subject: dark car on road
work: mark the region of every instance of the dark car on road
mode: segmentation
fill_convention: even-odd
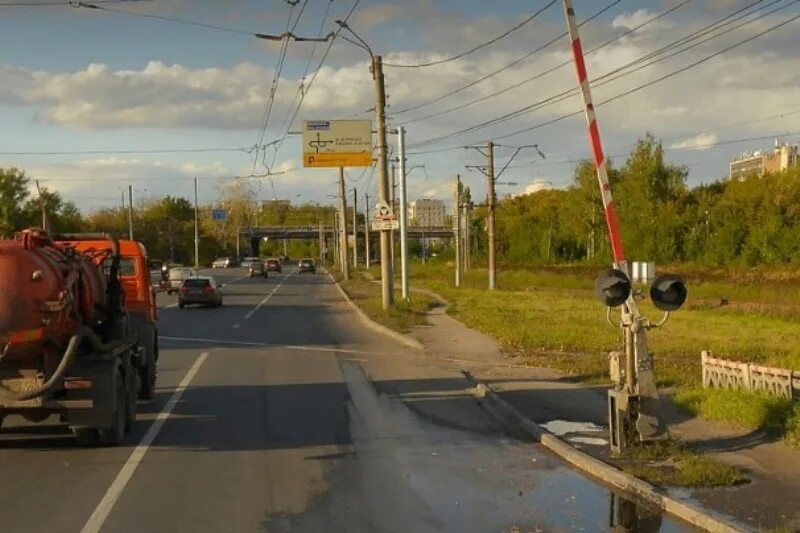
[[[221,288],[212,277],[202,276],[195,276],[184,279],[179,292],[178,307],[183,309],[185,305],[194,304],[198,304],[216,307],[222,306],[223,301]]]
[[[316,272],[316,267],[313,259],[307,258],[301,258],[298,264],[299,267],[297,272],[301,274],[305,272],[314,273]]]
[[[252,259],[248,268],[248,274],[250,278],[257,276],[264,277],[268,277],[268,271],[266,266],[264,262],[259,259]]]
[[[281,261],[276,258],[268,258],[266,261],[266,267],[267,271],[270,271],[280,273],[282,272],[282,268]]]

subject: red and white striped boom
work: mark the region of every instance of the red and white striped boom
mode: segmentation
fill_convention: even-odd
[[[595,114],[588,77],[572,0],[564,0],[564,4],[568,28],[576,70],[583,97],[588,128],[589,141],[593,152],[599,185],[604,206],[606,221],[610,239],[615,266],[628,274],[616,212],[609,183],[605,157],[603,152],[597,120]]]

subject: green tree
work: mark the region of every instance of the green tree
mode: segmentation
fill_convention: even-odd
[[[30,181],[23,170],[15,168],[0,169],[0,236],[8,238],[12,237],[14,233],[25,225],[25,217],[23,211],[23,207],[29,196],[29,189]]]

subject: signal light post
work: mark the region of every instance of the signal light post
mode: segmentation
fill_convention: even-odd
[[[611,452],[620,453],[637,441],[644,442],[665,439],[668,435],[661,413],[660,397],[656,385],[653,358],[647,347],[646,331],[665,324],[671,312],[681,307],[687,295],[683,281],[674,276],[663,276],[656,279],[650,290],[650,297],[655,306],[666,313],[658,323],[653,323],[641,315],[636,301],[641,292],[632,289],[613,200],[587,73],[572,0],[563,0],[570,41],[579,84],[583,96],[589,141],[594,157],[613,255],[614,269],[604,272],[598,277],[595,285],[598,296],[607,307],[607,320],[612,326],[621,328],[623,340],[623,353],[612,352],[610,359],[610,375],[616,386],[608,392],[608,407]],[[611,308],[621,306],[622,311],[619,325],[611,322]]]

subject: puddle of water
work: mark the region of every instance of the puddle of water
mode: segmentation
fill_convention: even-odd
[[[588,422],[577,422],[561,420],[553,420],[540,425],[549,432],[557,436],[561,436],[573,433],[607,432],[607,428]]]
[[[608,445],[608,441],[605,439],[592,437],[576,436],[567,437],[566,441],[567,440],[574,443],[591,445],[596,446],[604,446]]]

